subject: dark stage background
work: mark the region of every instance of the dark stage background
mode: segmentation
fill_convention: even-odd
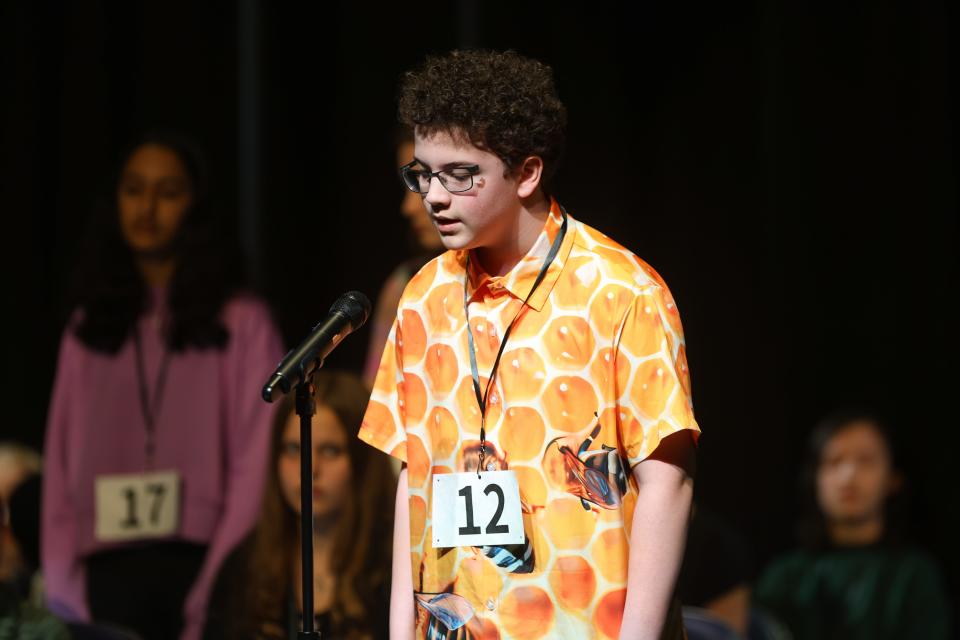
[[[552,64],[570,114],[569,148],[555,191],[573,214],[612,236],[655,266],[670,284],[685,322],[697,414],[703,429],[697,499],[734,522],[752,541],[758,565],[792,543],[797,471],[803,441],[811,425],[828,410],[851,402],[876,406],[897,425],[912,497],[913,534],[939,558],[955,595],[958,591],[960,516],[953,471],[956,416],[956,192],[952,6],[875,0],[846,3],[734,2],[699,10],[659,1],[637,9],[490,2],[290,5],[243,0],[237,4],[176,2],[3,3],[0,13],[3,62],[3,253],[7,294],[3,436],[40,446],[58,339],[67,312],[62,301],[78,239],[123,141],[144,127],[169,126],[189,131],[207,146],[221,203],[234,217],[257,284],[271,302],[290,345],[304,335],[341,292],[355,288],[374,296],[386,275],[407,253],[393,147],[397,76],[428,52],[444,52],[459,45],[516,49]],[[369,334],[365,329],[336,351],[327,366],[360,369]]]

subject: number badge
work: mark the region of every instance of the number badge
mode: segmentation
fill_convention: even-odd
[[[516,474],[510,470],[483,472],[479,478],[476,472],[433,475],[432,520],[433,544],[434,548],[519,544],[525,541],[519,492]]]
[[[96,515],[95,535],[98,541],[123,541],[166,536],[177,532],[179,517],[180,479],[176,470],[150,473],[100,476],[95,481]]]

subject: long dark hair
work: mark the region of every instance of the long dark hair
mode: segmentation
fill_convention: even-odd
[[[320,371],[315,378],[315,403],[331,408],[346,430],[352,477],[352,499],[348,501],[336,528],[330,568],[337,581],[334,598],[330,609],[332,627],[337,638],[365,638],[371,636],[371,625],[381,612],[372,606],[388,597],[392,555],[393,503],[396,481],[388,457],[355,437],[370,393],[358,377],[348,373]],[[260,517],[253,533],[250,562],[247,568],[249,581],[244,587],[247,600],[243,609],[247,618],[242,623],[250,637],[273,637],[270,630],[282,632],[282,616],[293,585],[292,565],[297,553],[299,517],[284,499],[278,477],[278,464],[285,427],[294,409],[292,392],[277,409],[272,430],[269,468]]]
[[[223,348],[230,338],[219,316],[224,303],[239,287],[243,279],[239,253],[211,203],[205,162],[199,148],[184,136],[173,132],[151,131],[136,138],[123,151],[100,204],[89,222],[69,298],[70,309],[79,311],[74,329],[78,338],[91,349],[112,354],[117,352],[130,334],[147,301],[147,286],[136,267],[133,253],[124,240],[120,227],[116,190],[125,165],[136,150],[149,144],[161,146],[175,153],[183,165],[191,183],[192,204],[181,224],[173,245],[177,266],[168,290],[167,299],[171,321],[166,338],[170,349],[181,350],[190,346],[198,348]]]
[[[817,476],[824,450],[832,438],[845,429],[856,423],[869,425],[880,436],[887,450],[892,472],[898,473],[899,469],[893,432],[886,422],[874,411],[864,408],[845,408],[830,413],[816,425],[809,436],[804,463],[800,476],[801,518],[798,525],[797,534],[801,545],[809,550],[818,551],[831,547],[826,519],[819,505],[817,497]],[[884,529],[880,543],[890,545],[902,542],[902,532],[906,487],[902,485],[888,495],[884,507]]]

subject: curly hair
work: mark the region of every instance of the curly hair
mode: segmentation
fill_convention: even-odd
[[[452,52],[443,57],[429,56],[420,68],[406,73],[401,83],[399,99],[399,118],[402,123],[427,136],[440,132],[466,140],[497,155],[511,171],[529,156],[538,155],[544,162],[543,183],[548,185],[561,157],[565,139],[566,109],[557,94],[551,68],[545,64],[510,51],[469,50]]]
[[[166,131],[150,131],[132,141],[121,154],[95,215],[89,221],[85,240],[82,244],[68,302],[71,310],[81,310],[79,322],[73,327],[76,335],[88,348],[109,354],[116,354],[130,334],[146,304],[148,288],[136,268],[133,253],[122,237],[115,191],[124,167],[135,151],[145,145],[158,145],[173,151],[182,162],[189,177],[193,194],[193,204],[173,242],[178,264],[167,295],[173,321],[167,339],[169,348],[178,351],[191,347],[223,349],[229,340],[229,334],[220,317],[222,307],[229,297],[241,289],[244,280],[238,248],[227,238],[222,220],[210,201],[204,158],[198,147],[190,140],[178,133]]]

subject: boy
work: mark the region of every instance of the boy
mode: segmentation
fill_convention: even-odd
[[[659,275],[627,250],[570,216],[546,191],[562,149],[566,112],[555,91],[550,67],[512,53],[465,51],[427,60],[422,68],[405,76],[400,95],[400,119],[415,131],[415,160],[400,170],[407,188],[420,194],[447,251],[426,265],[410,282],[401,299],[359,437],[404,462],[397,493],[390,637],[486,637],[653,638],[683,634],[671,595],[681,559],[692,489],[694,441],[699,429],[693,417],[682,330],[674,302]]]

